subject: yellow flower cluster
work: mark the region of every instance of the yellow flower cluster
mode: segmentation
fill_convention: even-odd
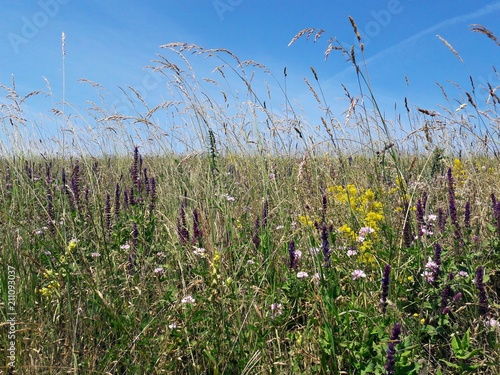
[[[452,173],[454,177],[456,182],[458,186],[463,186],[468,177],[467,173],[460,159],[454,159],[452,170]]]
[[[69,243],[67,246],[66,250],[66,254],[70,254],[77,246],[78,241],[77,240],[73,238]]]
[[[46,270],[43,275],[45,279],[49,280],[47,286],[40,288],[39,291],[44,297],[51,297],[51,296],[59,291],[61,286],[57,279],[59,276],[59,274],[53,270]]]
[[[333,197],[336,202],[348,203],[353,211],[361,215],[363,225],[373,228],[375,232],[379,229],[377,224],[384,219],[383,212],[383,207],[382,203],[376,200],[374,192],[370,189],[368,189],[361,193],[358,190],[354,185],[350,184],[345,187],[341,186],[333,186],[328,188],[328,191]]]
[[[314,222],[309,215],[299,215],[297,218],[297,220],[302,224],[300,225],[307,226],[313,226],[314,224]]]
[[[370,189],[363,191],[359,191],[354,185],[350,184],[345,187],[341,186],[333,186],[327,189],[336,202],[344,203],[348,203],[353,213],[360,218],[359,222],[365,227],[371,228],[369,239],[363,237],[359,242],[358,234],[347,224],[342,225],[338,230],[347,239],[353,244],[358,242],[357,247],[360,254],[359,258],[361,262],[370,264],[376,262],[372,254],[373,242],[377,237],[377,232],[379,229],[379,223],[384,220],[383,209],[382,203],[376,200],[374,192]]]

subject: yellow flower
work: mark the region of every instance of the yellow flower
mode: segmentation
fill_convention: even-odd
[[[420,321],[420,324],[423,324],[421,325],[425,324],[425,320],[423,317]]]
[[[343,233],[346,237],[354,240],[356,238],[356,234],[346,223],[339,228],[338,229],[339,232]]]
[[[452,170],[453,175],[455,179],[459,185],[463,185],[463,184],[467,178],[467,173],[463,166],[462,162],[458,159],[454,159]]]
[[[297,219],[303,226],[313,226],[314,224],[314,223],[310,217],[309,215],[299,215]]]
[[[73,238],[69,243],[66,250],[66,254],[68,254],[72,252],[77,246],[78,241],[77,240]]]
[[[407,279],[409,282],[413,282],[414,278],[413,280],[413,276],[408,276]]]

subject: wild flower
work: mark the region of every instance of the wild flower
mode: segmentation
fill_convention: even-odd
[[[191,304],[195,303],[195,299],[190,295],[189,295],[185,296],[185,297],[181,299],[181,303],[184,304]]]
[[[206,251],[206,249],[204,248],[194,247],[193,254],[197,256],[203,257],[205,255]]]
[[[357,280],[359,278],[366,278],[366,275],[364,271],[357,269],[358,270],[354,270],[351,274],[353,280]]]
[[[386,360],[385,369],[387,375],[395,375],[395,363],[396,345],[400,342],[399,337],[401,333],[401,325],[396,322],[391,333],[390,338],[389,344],[386,353]]]
[[[155,268],[153,272],[156,274],[161,275],[162,275],[166,272],[165,271],[163,267],[158,267],[156,268]]]
[[[297,218],[297,220],[302,224],[300,225],[307,226],[313,226],[314,224],[314,222],[312,218],[308,215],[299,215]]]
[[[352,247],[349,247],[347,251],[347,256],[349,257],[356,256],[358,253],[356,249]]]
[[[427,282],[432,283],[436,280],[436,270],[439,271],[439,266],[435,261],[431,261],[429,257],[429,261],[426,263],[424,272],[420,276],[424,277]]]
[[[482,266],[479,266],[476,271],[476,274],[475,283],[479,293],[479,314],[484,315],[488,312],[489,308],[485,288],[483,282],[484,271]]]
[[[278,225],[278,227],[277,225],[275,229],[278,230],[282,229],[285,227],[282,225]]]
[[[106,194],[104,211],[105,223],[105,229],[109,231],[111,227],[111,205],[110,194],[108,193]]]
[[[301,271],[300,270],[297,274],[297,278],[300,279],[307,278],[309,276],[307,272]]]
[[[464,226],[468,231],[471,227],[470,223],[471,217],[471,212],[470,205],[470,201],[467,201],[465,205],[464,211]]]
[[[321,247],[323,255],[325,267],[328,267],[330,262],[330,253],[328,235],[327,227],[325,223],[323,222],[321,230],[322,247]]]
[[[485,326],[494,329],[500,329],[500,323],[497,319],[491,318],[492,319],[487,319],[485,322]]]
[[[457,275],[458,276],[466,278],[470,275],[465,271],[462,270],[458,272]]]
[[[120,249],[123,250],[128,250],[130,249],[130,245],[128,242],[120,246]]]
[[[66,254],[68,254],[72,253],[75,248],[77,247],[78,241],[77,239],[73,238],[73,240],[72,238],[67,246],[66,250]]]
[[[91,257],[96,258],[100,257],[101,255],[100,253],[96,252],[92,252],[91,255]]]
[[[295,245],[294,241],[290,241],[289,244],[289,262],[288,264],[291,270],[297,270],[298,264],[298,260],[299,260],[296,256]]]
[[[174,322],[168,325],[168,327],[169,329],[174,330],[178,328],[178,326],[176,322]]]
[[[282,315],[282,304],[280,303],[274,303],[270,305],[271,313],[271,319],[273,319],[280,315]]]
[[[390,275],[391,267],[388,263],[384,268],[383,276],[382,281],[382,291],[381,298],[380,302],[381,302],[383,314],[384,313],[386,312],[386,308],[388,304],[387,302],[388,292],[389,291]]]
[[[255,261],[251,259],[250,258],[247,262],[247,263],[252,265],[255,264]]]

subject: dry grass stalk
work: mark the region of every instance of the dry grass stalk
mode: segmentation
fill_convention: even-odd
[[[436,35],[448,48],[459,60],[461,62],[463,62],[463,60],[456,50],[453,47],[450,43],[439,35]]]
[[[479,24],[472,24],[469,26],[472,31],[480,33],[487,36],[487,37],[493,41],[499,46],[500,46],[500,42],[496,36],[488,29],[484,26]]]

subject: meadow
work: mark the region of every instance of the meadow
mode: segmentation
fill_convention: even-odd
[[[64,152],[33,152],[36,139],[21,141],[25,101],[11,88],[1,86],[8,94],[2,104],[3,129],[13,144],[24,144],[15,153],[3,147],[0,175],[1,272],[0,373],[10,374],[498,374],[500,370],[500,269],[499,111],[500,102],[494,83],[462,91],[456,102],[445,94],[441,113],[407,103],[409,126],[404,137],[397,121],[391,122],[382,115],[363,63],[362,39],[356,48],[346,48],[330,38],[325,54],[338,53],[356,68],[360,83],[356,94],[346,89],[346,116],[339,120],[332,115],[315,71],[309,89],[323,112],[317,127],[306,128],[289,100],[283,112],[270,110],[271,94],[258,95],[253,71],[266,70],[255,61],[242,62],[230,52],[177,43],[163,46],[185,66],[163,57],[152,70],[169,78],[169,86],[179,99],[150,107],[136,90],[129,93],[143,110],[129,116],[95,106],[91,112],[98,127],[81,118],[82,128],[60,108],[53,111],[70,129],[64,136]],[[228,73],[240,77],[246,91],[240,92],[211,81],[224,99],[221,105],[199,85],[187,59],[198,56],[216,59],[222,82]],[[160,114],[174,123],[169,145],[164,143],[165,133],[153,116]],[[321,31],[308,29],[297,34],[291,44],[302,38],[320,39]],[[493,33],[477,24],[474,30],[498,43]],[[142,127],[141,133],[128,134],[130,126]],[[487,93],[483,102],[476,102],[480,91]],[[181,152],[171,144],[186,146]]]

